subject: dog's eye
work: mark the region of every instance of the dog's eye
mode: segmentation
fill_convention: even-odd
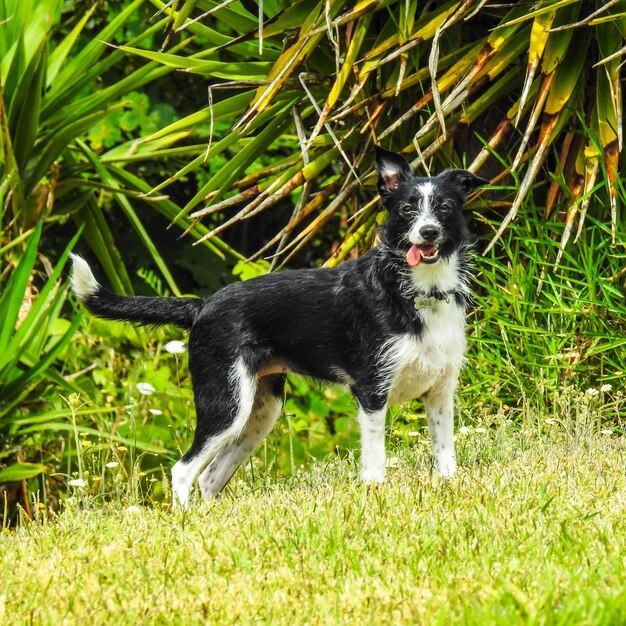
[[[413,206],[407,203],[403,203],[398,206],[398,212],[400,216],[404,218],[408,218],[412,215]]]
[[[442,202],[440,205],[440,211],[444,214],[449,214],[452,210],[453,209],[452,205],[446,202]]]

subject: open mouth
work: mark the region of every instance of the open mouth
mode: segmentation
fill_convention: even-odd
[[[431,244],[413,244],[407,253],[406,258],[407,264],[412,267],[416,267],[421,263],[433,263],[437,261],[439,257],[439,251],[438,246]]]

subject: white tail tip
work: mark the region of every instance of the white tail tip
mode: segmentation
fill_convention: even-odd
[[[94,294],[100,289],[100,285],[95,278],[88,264],[83,258],[75,254],[71,253],[69,255],[73,262],[73,267],[70,281],[72,290],[79,299],[83,300]]]

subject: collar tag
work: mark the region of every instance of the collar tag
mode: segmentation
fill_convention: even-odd
[[[435,307],[436,299],[437,298],[425,296],[417,296],[414,300],[414,305],[415,309],[419,310],[426,309],[432,309]]]

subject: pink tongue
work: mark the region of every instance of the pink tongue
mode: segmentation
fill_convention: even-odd
[[[416,267],[421,261],[422,257],[421,253],[419,249],[416,245],[412,245],[407,253],[406,258],[407,264],[412,267]]]
[[[434,251],[434,246],[423,246],[412,245],[407,253],[406,257],[406,261],[409,266],[414,267],[418,266],[424,257],[432,255]]]

